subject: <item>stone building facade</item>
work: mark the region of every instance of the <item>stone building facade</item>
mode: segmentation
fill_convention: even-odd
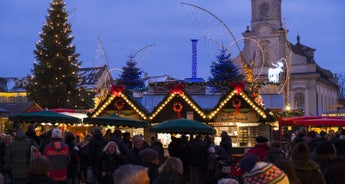
[[[259,84],[261,93],[266,95],[275,94],[281,94],[284,99],[285,106],[304,111],[304,115],[310,116],[314,116],[333,111],[337,108],[338,91],[339,87],[337,83],[337,77],[330,71],[319,66],[315,60],[314,55],[315,49],[309,47],[304,45],[300,42],[300,38],[298,35],[296,44],[291,43],[287,38],[288,31],[282,21],[281,15],[282,11],[281,6],[281,0],[251,0],[252,11],[251,20],[251,24],[243,34],[245,46],[242,51],[246,64],[253,72],[254,83]],[[277,75],[280,81],[273,83],[269,79],[269,71],[275,69],[282,69]],[[243,71],[244,65],[239,55],[235,60]],[[283,68],[278,66],[279,62],[283,63]]]

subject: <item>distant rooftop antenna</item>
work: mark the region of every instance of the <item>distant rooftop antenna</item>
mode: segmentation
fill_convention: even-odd
[[[199,40],[195,39],[191,39],[192,43],[192,78],[197,78],[197,41]]]

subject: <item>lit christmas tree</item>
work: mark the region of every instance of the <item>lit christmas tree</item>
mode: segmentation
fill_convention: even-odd
[[[242,81],[244,76],[240,74],[240,73],[238,69],[233,63],[231,59],[231,53],[227,54],[225,48],[220,49],[220,54],[216,56],[217,61],[213,61],[210,67],[212,77],[209,77],[208,82],[208,86],[214,87],[216,90],[225,89],[223,88],[228,89],[232,81],[233,82],[238,82]]]
[[[34,64],[34,68],[32,71],[33,76],[30,77],[30,83],[27,87],[28,97],[36,102],[44,108],[80,108],[85,98],[80,95],[86,93],[78,86],[80,78],[78,75],[79,68],[81,64],[78,60],[79,54],[75,52],[76,49],[72,42],[74,38],[71,34],[71,26],[69,22],[67,22],[68,13],[65,9],[65,4],[63,0],[52,0],[50,3],[50,7],[46,21],[42,28],[43,32],[39,34],[41,39],[36,44],[36,50],[34,50],[36,61]]]
[[[119,85],[124,85],[126,88],[127,89],[133,92],[134,91],[140,91],[144,89],[144,82],[142,78],[141,77],[143,72],[137,67],[136,68],[137,62],[133,59],[135,58],[130,57],[128,61],[126,62],[126,66],[122,67],[123,72],[122,73],[118,79],[116,81],[118,86]]]

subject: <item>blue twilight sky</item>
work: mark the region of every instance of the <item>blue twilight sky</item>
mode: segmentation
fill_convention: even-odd
[[[211,75],[209,67],[216,54],[212,52],[213,47],[209,40],[203,38],[202,31],[206,31],[211,35],[225,35],[225,29],[219,24],[214,17],[199,9],[180,4],[182,2],[194,4],[214,14],[226,24],[237,39],[243,38],[241,34],[251,22],[251,0],[191,0],[187,1],[163,0],[65,0],[70,15],[68,19],[72,26],[72,34],[75,38],[73,42],[82,62],[82,67],[92,67],[106,62],[100,55],[102,50],[97,38],[101,40],[111,68],[120,68],[124,66],[128,56],[143,48],[136,58],[142,70],[152,76],[162,75],[166,74],[180,79],[191,77],[192,69],[191,63],[192,57],[191,39],[198,39],[198,57],[197,76],[206,79]],[[315,60],[322,67],[336,73],[345,73],[344,63],[345,43],[345,0],[282,0],[282,17],[289,32],[289,41],[295,44],[297,35],[301,36],[301,43],[315,49]],[[30,73],[33,67],[35,43],[40,39],[38,33],[42,31],[42,26],[46,22],[45,18],[48,14],[49,0],[0,0],[0,58],[1,64],[0,77],[22,77]],[[119,71],[113,70],[112,75],[116,77]],[[200,20],[194,20],[198,16],[205,17]]]

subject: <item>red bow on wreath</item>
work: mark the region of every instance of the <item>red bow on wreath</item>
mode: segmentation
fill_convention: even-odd
[[[181,83],[180,83],[176,85],[171,85],[170,88],[170,93],[177,93],[181,95],[185,89],[185,86]]]
[[[245,86],[246,85],[242,82],[231,82],[231,87],[235,89],[237,94],[241,93],[243,89]]]
[[[125,86],[123,85],[116,86],[116,84],[113,84],[112,86],[112,90],[111,90],[113,95],[115,96],[119,96],[121,92],[124,92],[125,88]]]

